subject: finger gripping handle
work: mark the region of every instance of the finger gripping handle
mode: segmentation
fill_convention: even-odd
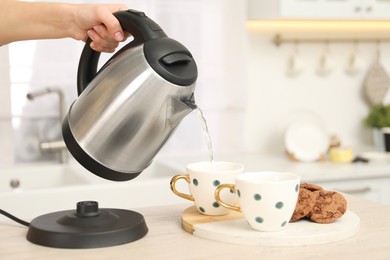
[[[166,35],[159,25],[149,18],[142,12],[130,9],[125,11],[120,11],[113,14],[118,20],[123,30],[131,34],[135,39],[130,43],[133,47],[141,44],[147,41],[162,37],[166,37]],[[79,96],[96,75],[100,52],[96,52],[90,47],[91,39],[88,39],[82,52],[79,63],[77,79],[77,84],[78,94]]]

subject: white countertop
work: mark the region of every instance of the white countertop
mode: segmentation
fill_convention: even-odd
[[[361,223],[360,230],[354,237],[338,242],[313,246],[278,247],[260,246],[242,246],[212,241],[194,236],[186,232],[181,228],[180,217],[182,212],[192,204],[164,206],[137,210],[144,215],[150,231],[144,238],[128,244],[104,248],[92,249],[63,249],[49,248],[33,244],[24,239],[28,228],[9,221],[0,222],[0,259],[38,259],[42,260],[49,259],[146,259],[270,259],[327,259],[387,259],[390,255],[390,206],[386,206],[355,197],[347,196],[349,205],[348,209],[354,212],[360,217]]]
[[[231,161],[244,164],[246,171],[256,171],[271,170],[292,172],[301,176],[302,180],[308,182],[318,182],[361,179],[374,178],[390,177],[390,154],[388,160],[379,160],[366,163],[337,163],[329,161],[314,162],[310,163],[306,162],[300,162],[292,161],[282,154],[277,155],[269,154],[243,153],[231,153],[229,154],[222,154],[215,160]],[[164,163],[175,169],[179,172],[183,172],[186,164],[196,161],[208,160],[204,156],[188,155],[182,156],[164,157]]]

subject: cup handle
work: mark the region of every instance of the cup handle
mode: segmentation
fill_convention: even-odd
[[[194,200],[193,196],[186,194],[182,193],[178,191],[177,190],[175,186],[177,181],[181,179],[187,180],[185,181],[190,184],[190,179],[189,175],[176,175],[171,179],[170,184],[170,185],[172,192],[178,196],[191,201],[195,201]]]
[[[236,190],[235,185],[231,184],[221,184],[223,185],[219,185],[215,191],[215,198],[218,203],[224,207],[228,209],[229,209],[241,212],[240,211],[240,207],[239,207],[225,203],[221,200],[220,195],[221,190],[225,188],[229,188],[232,192],[236,193]]]

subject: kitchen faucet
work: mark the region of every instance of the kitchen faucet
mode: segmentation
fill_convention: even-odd
[[[60,126],[65,115],[65,102],[64,95],[63,91],[59,88],[55,88],[49,87],[43,89],[42,89],[28,93],[27,95],[27,99],[32,100],[33,100],[37,97],[53,93],[57,94],[59,99],[59,114]],[[39,147],[42,153],[43,152],[59,152],[61,153],[60,162],[62,163],[66,163],[68,159],[68,154],[66,146],[63,140],[50,141],[46,141],[40,140],[39,143]]]

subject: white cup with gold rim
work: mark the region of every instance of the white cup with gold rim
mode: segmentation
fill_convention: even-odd
[[[222,184],[218,186],[215,192],[215,200],[222,206],[228,209],[242,212],[246,220],[252,229],[259,231],[279,231],[286,227],[295,209],[297,202],[299,193],[300,177],[292,173],[268,171],[262,171],[260,172],[249,172],[238,175],[235,180],[235,184]],[[238,195],[239,206],[233,205],[223,200],[220,195],[225,189],[232,190]]]
[[[171,180],[170,185],[172,192],[178,196],[188,200],[193,201],[199,212],[205,215],[225,215],[229,213],[229,210],[221,206],[215,201],[214,194],[216,188],[223,183],[233,183],[237,174],[242,174],[244,170],[244,166],[241,164],[231,162],[217,161],[209,162],[211,161],[206,161],[202,162],[192,163],[186,166],[186,173],[184,174],[175,175]],[[234,205],[237,200],[237,196],[229,190],[221,191],[220,197],[226,202]],[[176,189],[176,182],[183,179],[188,183],[190,194],[182,193]]]

